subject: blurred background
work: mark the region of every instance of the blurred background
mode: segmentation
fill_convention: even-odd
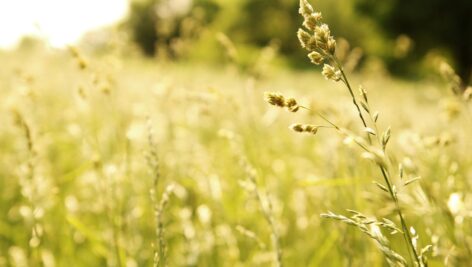
[[[44,40],[54,47],[80,42],[95,50],[106,49],[111,39],[136,48],[145,56],[175,60],[194,60],[217,64],[232,62],[245,71],[257,72],[257,66],[262,57],[274,59],[272,64],[295,68],[308,68],[309,64],[299,46],[295,33],[301,22],[297,0],[136,0],[67,1],[51,0],[35,1],[22,0],[0,2],[0,44],[4,47],[13,47],[23,37],[23,42],[32,37]],[[447,58],[466,85],[470,80],[472,55],[472,0],[420,0],[407,2],[398,0],[328,0],[324,1],[312,1],[316,8],[322,11],[326,23],[330,25],[335,36],[342,36],[341,48],[355,48],[352,59],[356,64],[356,69],[381,70],[402,78],[414,79],[423,77],[431,71],[431,63],[439,57]]]
[[[348,215],[347,208],[361,211],[367,218],[397,220],[397,207],[372,181],[381,182],[380,173],[350,139],[338,134],[315,116],[319,112],[342,127],[364,135],[349,94],[342,85],[325,79],[300,46],[296,33],[302,23],[297,0],[0,0],[0,267],[110,266],[115,267],[153,266],[157,249],[167,251],[168,266],[268,267],[281,260],[284,266],[383,267],[389,265],[376,243],[351,226],[319,217],[329,211]],[[336,53],[356,91],[361,82],[369,94],[369,109],[374,112],[376,136],[392,136],[388,148],[392,176],[399,193],[399,200],[419,248],[428,250],[429,267],[471,266],[472,258],[472,87],[463,90],[470,81],[472,58],[472,0],[310,0],[316,10],[321,12],[337,42]],[[292,113],[268,105],[264,99],[264,91],[280,92],[310,109]],[[288,129],[292,123],[322,124],[317,135],[299,134]],[[383,231],[395,251],[409,257],[403,238]],[[168,201],[166,209],[156,217],[155,210],[162,200]],[[407,187],[399,177],[415,181]],[[164,197],[170,184],[175,192]],[[280,238],[281,259],[279,253],[276,235]],[[437,74],[440,64],[444,78]],[[253,188],[260,190],[259,198]]]

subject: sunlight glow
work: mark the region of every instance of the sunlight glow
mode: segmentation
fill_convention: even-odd
[[[0,47],[11,47],[15,45],[23,35],[28,35],[39,36],[47,39],[52,46],[61,47],[74,42],[80,39],[81,35],[95,28],[111,24],[119,20],[124,17],[128,9],[128,0],[0,0]]]

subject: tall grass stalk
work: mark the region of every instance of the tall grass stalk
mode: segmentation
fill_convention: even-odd
[[[283,267],[282,258],[282,250],[280,242],[280,238],[273,214],[273,210],[272,203],[267,194],[263,195],[260,189],[260,185],[258,184],[256,174],[254,169],[248,163],[244,157],[240,159],[241,164],[246,171],[247,177],[247,182],[250,184],[246,188],[253,193],[258,203],[263,216],[270,228],[271,234],[271,239],[274,249],[276,257],[275,264],[276,267]]]
[[[148,134],[148,142],[149,150],[146,156],[148,167],[152,176],[152,186],[150,190],[150,196],[154,211],[155,223],[155,229],[156,237],[154,247],[154,252],[153,267],[167,267],[167,246],[165,238],[165,230],[163,220],[163,214],[165,209],[168,204],[170,197],[174,187],[172,184],[167,186],[162,194],[162,195],[159,201],[158,189],[159,183],[162,178],[161,177],[157,147],[154,137],[151,119],[148,118],[147,128]]]
[[[413,252],[414,258],[416,262],[419,266],[422,266],[418,253],[413,243],[410,233],[410,229],[404,217],[398,198],[396,191],[391,180],[391,176],[390,172],[387,167],[379,163],[376,163],[381,173],[388,190],[390,197],[394,202],[396,211],[402,227],[402,232],[406,243],[409,248],[408,251],[409,253]],[[361,88],[361,95],[363,96],[364,100],[363,104],[364,110],[368,113],[375,128],[376,129],[375,134],[377,137],[378,145],[382,147],[382,149],[385,159],[389,158],[386,150],[386,146],[390,137],[390,132],[388,129],[388,136],[384,143],[380,138],[378,132],[378,128],[377,120],[373,118],[370,107],[369,106],[366,92]],[[352,100],[358,112],[360,120],[362,121],[363,126],[367,128],[367,124],[357,103],[358,102],[353,92],[348,79],[342,67],[339,63],[335,56],[333,56],[333,61],[336,62],[338,69],[341,71],[342,79],[341,79],[346,86],[352,98]],[[372,143],[369,132],[368,134],[367,132],[369,143]]]
[[[280,242],[280,238],[275,222],[273,214],[273,210],[272,203],[268,197],[266,197],[266,204],[264,204],[261,193],[258,189],[257,183],[255,184],[254,191],[257,200],[260,205],[261,210],[264,217],[270,228],[271,232],[271,238],[274,248],[276,256],[275,267],[283,267],[282,260],[282,250]]]
[[[342,65],[336,55],[336,42],[327,24],[322,23],[322,16],[320,12],[315,12],[312,6],[305,0],[300,0],[300,7],[299,12],[304,18],[303,27],[298,30],[297,34],[303,48],[309,51],[308,56],[312,63],[318,65],[324,63],[322,73],[325,78],[337,82],[341,81],[345,86],[351,98],[363,128],[366,138],[362,138],[351,132],[338,126],[319,112],[318,115],[340,133],[351,139],[364,150],[363,157],[373,160],[382,175],[385,185],[375,182],[380,189],[388,193],[395,206],[395,210],[401,225],[401,231],[393,231],[402,233],[406,244],[411,264],[418,266],[427,266],[423,251],[418,252],[416,243],[409,232],[415,230],[409,227],[399,201],[396,188],[392,180],[392,174],[389,168],[390,164],[386,149],[391,134],[390,127],[380,136],[378,124],[378,112],[372,113],[366,92],[361,86],[360,91],[360,100],[355,94]],[[301,107],[294,98],[285,98],[282,94],[270,93],[266,95],[268,103],[287,109],[292,112],[297,112]],[[342,221],[355,226],[372,237],[379,235],[369,232],[365,222],[360,220],[359,213],[354,215],[354,221],[342,216],[331,213],[324,216]],[[289,127],[296,132],[316,134],[319,128],[327,128],[323,125],[295,124]],[[404,264],[400,257],[392,257],[392,253],[385,249],[386,243],[381,243],[382,239],[374,238],[381,246],[382,250],[389,260],[393,260],[400,264]],[[371,136],[376,136],[377,143],[372,140]],[[370,119],[370,124],[366,118],[366,113]],[[405,181],[405,186],[412,182]],[[372,125],[373,129],[368,125]]]
[[[329,30],[328,25],[321,23],[321,13],[314,12],[312,6],[305,0],[300,0],[300,13],[304,18],[304,27],[308,30],[313,32],[313,36],[302,29],[299,30],[299,35],[302,46],[312,53],[310,53],[313,63],[318,64],[326,62],[323,69],[323,73],[326,78],[335,81],[342,81],[346,87],[351,97],[353,103],[356,109],[360,120],[364,128],[367,133],[369,145],[372,145],[371,135],[379,136],[378,130],[374,131],[369,128],[366,120],[359,104],[360,102],[363,109],[370,117],[375,128],[378,129],[377,122],[378,114],[374,120],[369,106],[366,91],[361,88],[360,92],[363,99],[359,102],[353,91],[352,87],[346,74],[335,53],[336,43]],[[391,179],[391,174],[387,166],[378,161],[376,163],[381,173],[389,193],[390,197],[394,203],[396,212],[401,223],[402,231],[409,253],[413,253],[414,257],[414,262],[420,266],[424,266],[413,243],[408,225],[399,202],[396,190]],[[377,137],[378,145],[382,147],[382,152],[380,155],[383,161],[388,161],[388,157],[386,153],[386,146],[390,137],[390,129],[384,135],[383,140]]]
[[[39,246],[41,242],[41,235],[39,229],[39,223],[36,214],[38,210],[37,203],[38,199],[35,181],[35,176],[36,170],[35,163],[37,155],[34,143],[32,130],[29,124],[24,117],[20,112],[16,110],[12,110],[12,113],[15,125],[22,130],[26,141],[28,154],[26,173],[25,176],[26,178],[24,186],[29,187],[29,190],[25,191],[30,195],[25,196],[28,202],[29,206],[31,210],[31,237],[29,241],[29,246],[32,250],[31,255],[31,262],[40,265],[41,260],[40,257],[40,251]]]
[[[236,142],[234,134],[232,132],[220,131],[220,135],[228,139],[233,150],[238,158],[239,164],[244,171],[246,176],[245,179],[241,180],[241,185],[246,191],[254,196],[259,206],[259,208],[265,220],[269,227],[271,234],[271,240],[275,256],[274,265],[277,267],[283,267],[283,252],[280,240],[280,237],[274,216],[272,203],[267,193],[262,193],[257,177],[257,173],[256,171],[244,155],[240,148],[240,144]],[[258,242],[258,243],[261,248],[261,242]],[[243,231],[247,235],[248,231]],[[250,238],[254,240],[254,237]]]

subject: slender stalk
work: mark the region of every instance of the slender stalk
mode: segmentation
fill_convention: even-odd
[[[166,267],[167,265],[167,245],[165,241],[164,223],[162,217],[164,210],[168,204],[170,195],[173,190],[173,184],[167,186],[162,196],[159,204],[156,211],[157,223],[157,233],[159,245],[158,254],[158,261],[154,262],[155,266],[159,266]]]
[[[307,0],[300,0],[300,6],[299,13],[304,17],[303,27],[298,30],[297,35],[303,48],[310,52],[308,56],[313,64],[319,65],[325,62],[330,64],[324,64],[322,73],[326,79],[336,81],[342,81],[347,88],[362,124],[366,129],[368,125],[361,109],[360,104],[373,120],[373,124],[377,127],[375,120],[373,118],[367,103],[359,102],[356,97],[342,65],[335,54],[336,48],[336,42],[330,32],[328,25],[323,23],[321,13],[314,11],[313,7],[309,4]],[[391,198],[395,203],[395,207],[402,225],[403,235],[407,244],[409,254],[412,262],[410,248],[414,253],[416,262],[419,267],[423,266],[422,261],[419,257],[412,240],[405,220],[394,188],[391,181],[387,165],[388,158],[385,153],[385,147],[388,140],[381,140],[378,136],[378,130],[376,130],[377,139],[382,149],[382,156],[372,150],[372,140],[370,136],[371,131],[366,131],[366,138],[369,144],[364,144],[364,140],[354,138],[354,142],[373,156],[382,174],[388,189]],[[282,97],[272,96],[270,103],[281,107],[289,107]],[[335,128],[345,135],[350,136],[349,132],[342,130],[335,126]],[[317,114],[323,119],[332,125],[323,115]],[[367,102],[367,98],[364,94],[364,101]]]
[[[367,127],[367,124],[365,119],[364,116],[363,116],[359,105],[353,91],[348,79],[347,78],[344,71],[343,70],[342,66],[336,58],[334,56],[333,60],[336,64],[342,75],[343,79],[342,79],[348,90],[351,96],[353,104],[354,104],[357,110],[359,118],[360,118],[364,127]],[[370,142],[370,138],[369,136],[369,140]]]
[[[381,145],[382,149],[384,152],[385,154],[385,149],[383,145],[382,147],[382,142],[381,138],[379,134],[379,128],[371,112],[368,112],[369,116],[370,119],[372,124],[374,125],[374,129],[377,134],[376,135],[377,142]],[[370,111],[370,106],[368,102],[366,103]]]
[[[276,262],[275,262],[277,267],[281,267],[283,266],[282,261],[282,251],[279,239],[280,239],[271,210],[272,210],[271,206],[272,206],[270,201],[266,196],[267,203],[267,207],[264,205],[262,197],[260,192],[257,188],[256,184],[255,191],[256,198],[259,204],[265,219],[269,225],[270,228],[272,233],[272,240],[276,255]]]
[[[378,165],[380,169],[388,190],[392,199],[394,200],[395,204],[395,208],[400,219],[402,227],[403,235],[405,242],[409,244],[413,251],[416,258],[418,262],[418,256],[416,251],[413,246],[409,232],[408,227],[401,212],[398,199],[394,192],[387,174],[388,173],[382,165]],[[383,153],[386,153],[385,147],[382,144],[379,133],[379,128],[374,118],[370,112],[368,112],[369,116],[377,134],[376,133],[378,143],[382,146]],[[409,256],[411,261],[413,261],[412,256],[410,249],[407,249]],[[366,103],[370,111],[370,106],[366,98]]]
[[[398,199],[395,192],[393,191],[393,187],[388,174],[388,170],[383,166],[381,164],[377,164],[379,167],[388,189],[391,198],[395,204],[395,208],[401,223],[403,231],[403,235],[406,243],[409,248],[408,251],[411,257],[410,250],[413,251],[414,257],[417,264],[421,267],[421,263],[417,252],[412,241],[411,236],[409,232],[409,228],[405,220],[401,209],[399,203]],[[349,81],[337,59],[335,57],[333,60],[337,65],[340,71],[343,78],[342,79],[348,90],[352,98],[354,104],[358,112],[359,117],[365,128],[367,125],[352,89],[350,85]],[[371,143],[370,135],[369,137],[369,143]]]
[[[148,139],[149,151],[147,157],[147,163],[152,175],[152,186],[150,190],[150,197],[153,208],[154,214],[155,231],[154,252],[153,267],[166,267],[167,263],[166,252],[167,248],[165,240],[165,230],[162,216],[165,208],[168,203],[170,195],[173,189],[173,185],[167,185],[159,201],[158,188],[161,178],[159,167],[159,160],[157,148],[157,145],[154,139],[151,119],[148,117]]]
[[[36,174],[36,161],[37,153],[35,149],[34,141],[31,127],[20,112],[14,110],[13,114],[15,121],[16,126],[20,128],[23,132],[27,147],[28,156],[26,164],[27,168],[27,171],[24,178],[25,180],[31,188],[31,193],[26,197],[29,207],[32,211],[31,216],[31,236],[29,242],[29,246],[30,252],[31,262],[38,264],[42,266],[40,255],[40,250],[39,246],[41,241],[40,236],[38,229],[39,220],[36,216],[35,212],[37,209],[38,190],[35,184]],[[28,225],[27,221],[25,225]]]
[[[387,185],[388,190],[391,197],[394,201],[395,204],[395,208],[399,217],[401,224],[405,241],[409,246],[408,252],[411,259],[411,251],[413,251],[414,257],[419,266],[421,266],[418,254],[413,244],[411,236],[409,232],[409,228],[405,220],[400,207],[398,199],[394,191],[389,178],[388,173],[385,169],[385,168],[380,165],[378,165],[382,173],[384,179]]]
[[[400,207],[398,199],[394,191],[393,192],[393,187],[388,175],[388,172],[382,165],[378,164],[386,184],[387,184],[387,188],[391,197],[395,204],[395,209],[399,217],[401,223],[403,235],[404,239],[408,246],[407,250],[410,256],[410,261],[416,261],[419,267],[420,265],[421,267],[419,257],[415,248],[412,242],[412,239],[408,228],[409,228],[405,220]],[[315,113],[334,128],[339,131],[341,130],[340,128],[328,119],[322,114],[318,112]],[[356,143],[367,152],[370,150],[361,143]],[[308,108],[303,106],[300,107],[310,111],[312,110]],[[411,251],[413,251],[414,256],[415,260],[412,259]]]
[[[340,130],[340,128],[328,119],[322,114],[319,112],[314,112],[325,121],[333,127],[331,128],[335,128],[336,130]],[[301,106],[299,107],[305,109],[309,111],[314,111],[312,110],[311,109],[304,106]]]
[[[255,198],[259,205],[262,214],[264,218],[269,226],[271,233],[271,239],[274,250],[275,257],[274,264],[277,267],[283,267],[283,253],[280,241],[280,237],[277,228],[273,213],[272,204],[269,198],[267,193],[263,194],[260,189],[257,177],[252,167],[245,157],[240,154],[238,154],[240,162],[247,175],[247,181],[251,183],[253,187],[250,191],[254,194]],[[234,143],[231,144],[234,145]]]
[[[272,205],[266,193],[265,195],[266,203],[264,203],[264,199],[262,194],[259,188],[258,182],[255,175],[248,173],[248,178],[250,182],[255,186],[253,188],[256,200],[259,204],[262,213],[271,230],[271,237],[275,252],[276,256],[275,265],[277,267],[283,267],[282,259],[283,255],[282,256],[282,251],[279,234],[276,226],[274,218],[272,209]],[[245,158],[241,158],[243,164],[246,165],[245,168],[249,168],[249,164]]]

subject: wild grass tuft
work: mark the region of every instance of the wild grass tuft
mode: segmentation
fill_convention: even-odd
[[[336,55],[336,41],[332,35],[328,25],[323,23],[321,13],[314,10],[307,0],[300,0],[300,7],[299,12],[304,19],[303,26],[306,29],[300,28],[297,34],[302,47],[309,52],[308,56],[312,63],[318,65],[324,63],[322,74],[326,79],[343,83],[349,94],[356,110],[362,126],[363,137],[356,134],[333,123],[323,115],[318,113],[321,118],[346,137],[351,139],[363,150],[362,157],[369,159],[377,166],[384,181],[374,181],[380,190],[388,194],[395,207],[395,212],[401,228],[397,228],[393,222],[386,218],[380,224],[374,220],[369,220],[359,212],[354,212],[353,218],[349,218],[342,215],[337,215],[332,212],[322,215],[322,217],[338,220],[355,226],[370,237],[375,240],[379,247],[386,257],[388,262],[393,266],[427,266],[426,257],[423,252],[429,249],[420,250],[418,246],[418,238],[408,223],[404,214],[404,210],[398,196],[398,190],[393,180],[394,175],[387,149],[391,136],[390,126],[382,133],[378,125],[379,113],[373,110],[370,105],[366,90],[362,87],[359,88],[359,97],[355,95],[352,87],[342,65]],[[387,226],[394,229],[393,233],[401,233],[404,238],[409,257],[402,257],[390,247],[387,240],[377,228],[373,233],[369,226],[376,225]],[[269,104],[281,107],[288,107],[288,102],[281,94],[269,93],[266,98]],[[296,132],[308,132],[316,135],[318,126],[307,124],[293,124],[290,128]],[[403,182],[404,187],[418,180],[418,178],[413,178]],[[457,83],[457,76],[452,75],[448,68],[449,77]],[[294,105],[298,107],[297,101],[293,100]],[[409,262],[404,259],[409,258]]]

